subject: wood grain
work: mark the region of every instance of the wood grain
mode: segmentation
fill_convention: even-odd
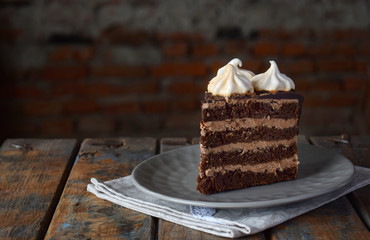
[[[94,195],[86,191],[86,187],[92,177],[94,177],[103,181],[110,180],[129,175],[136,165],[149,157],[155,155],[156,144],[156,140],[151,138],[113,138],[111,139],[88,139],[84,140],[75,164],[72,169],[65,188],[51,223],[45,239],[150,239],[155,237],[155,221],[149,216],[122,207],[107,201],[99,199]]]
[[[369,239],[370,235],[366,227],[346,197],[342,197],[317,209],[302,215],[273,228],[268,231],[272,239]],[[342,154],[347,152],[348,153],[352,151],[348,144],[346,144],[335,142],[335,139],[339,140],[342,138],[336,137],[331,138],[323,137],[311,137],[310,140],[314,145],[335,149]],[[356,156],[354,161],[361,161]]]
[[[323,147],[334,150],[339,153],[346,157],[353,162],[354,165],[370,168],[370,136],[347,136],[348,144],[334,141],[337,139],[341,139],[341,136],[333,136],[331,137],[310,137],[311,140],[315,145]],[[347,197],[350,201],[362,219],[365,223],[368,229],[370,229],[370,186],[366,186],[347,195]]]
[[[193,230],[193,229],[176,224],[160,219],[158,221],[158,239],[164,240],[181,239],[200,239],[215,240],[228,239],[230,238],[225,238],[209,234],[201,231]],[[199,138],[163,138],[160,142],[160,149],[161,153],[192,144],[196,144],[199,142]],[[238,238],[239,239],[264,239],[264,235],[261,233],[255,234],[250,236]]]
[[[362,223],[358,216],[347,199],[343,197],[321,207],[283,223],[267,231],[270,235],[271,239],[323,239],[321,240],[332,239],[340,240],[343,239],[369,239],[369,233]]]
[[[62,191],[71,167],[77,144],[76,140],[70,139],[55,139],[51,140],[29,139],[9,139],[5,141],[0,150],[0,239],[43,239]]]

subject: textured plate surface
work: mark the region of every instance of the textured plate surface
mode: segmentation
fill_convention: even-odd
[[[188,205],[201,206],[219,208],[234,208],[265,207],[285,204],[303,200],[329,192],[343,185],[350,180],[354,172],[354,168],[351,162],[341,155],[329,150],[306,144],[298,144],[299,169],[297,178],[294,180],[239,190],[230,191],[208,195],[203,195],[196,190],[196,180],[198,173],[198,166],[200,159],[200,150],[199,145],[194,145],[170,151],[153,157],[145,161],[136,167],[132,174],[133,184],[142,191],[161,199]]]

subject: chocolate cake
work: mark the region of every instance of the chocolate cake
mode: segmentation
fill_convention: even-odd
[[[202,103],[201,116],[202,114],[200,143],[201,149],[201,155],[197,188],[200,193],[207,194],[278,182],[295,178],[298,170],[297,141],[298,125],[303,97],[295,92],[293,81],[285,75],[280,73],[275,62],[271,61],[271,67],[267,72],[257,75],[249,71],[238,68],[241,64],[240,59],[234,59],[218,71],[217,76],[210,81],[205,97]]]

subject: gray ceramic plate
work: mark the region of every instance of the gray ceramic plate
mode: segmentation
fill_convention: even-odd
[[[297,178],[294,180],[239,190],[230,191],[208,195],[200,194],[196,189],[196,180],[198,173],[198,168],[200,152],[199,144],[170,151],[163,154],[157,155],[143,162],[136,167],[132,174],[133,183],[137,188],[146,193],[161,199],[187,205],[200,206],[219,208],[239,208],[264,207],[280,205],[308,199],[334,190],[348,182],[351,178],[354,172],[354,168],[351,162],[341,155],[329,150],[305,144],[299,144],[298,149],[298,153],[300,164]]]

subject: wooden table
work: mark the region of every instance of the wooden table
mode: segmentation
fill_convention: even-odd
[[[176,148],[198,142],[198,138],[166,138],[162,139],[146,138],[112,138],[110,139],[85,139],[81,143],[74,139],[8,139],[0,147],[0,239],[186,239],[222,239],[222,238],[191,229],[130,210],[100,199],[85,190],[92,176],[104,181],[129,175],[136,165],[151,156]],[[241,239],[370,239],[369,229],[370,225],[370,185],[314,210],[265,231]],[[370,167],[370,136],[351,136],[347,143],[343,142],[340,137],[308,137],[300,136],[300,141],[335,150],[350,159],[356,165]]]

